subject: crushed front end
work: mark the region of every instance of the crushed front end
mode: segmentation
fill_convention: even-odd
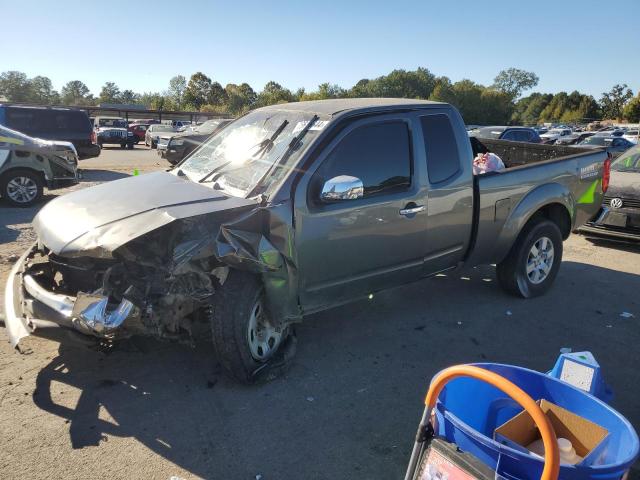
[[[75,255],[66,257],[55,254],[42,244],[34,244],[17,262],[10,274],[5,291],[5,320],[11,343],[15,347],[21,339],[37,329],[58,326],[74,329],[84,334],[110,340],[136,335],[151,335],[159,338],[192,339],[196,325],[207,326],[199,317],[206,313],[208,300],[224,279],[226,268],[217,264],[199,229],[192,221],[185,220],[152,232],[117,249],[110,258]]]

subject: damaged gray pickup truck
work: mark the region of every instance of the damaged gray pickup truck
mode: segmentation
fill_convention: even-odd
[[[562,257],[562,240],[597,213],[607,186],[609,160],[607,152],[494,140],[469,139],[459,113],[448,104],[398,99],[345,99],[277,105],[254,110],[229,124],[170,171],[131,177],[73,192],[49,202],[33,221],[38,241],[15,264],[6,287],[6,326],[13,345],[32,332],[60,325],[107,341],[138,334],[192,341],[210,334],[219,362],[234,379],[249,383],[291,359],[295,344],[293,325],[306,315],[364,297],[370,293],[414,281],[465,264],[496,264],[499,283],[510,293],[527,298],[545,293],[556,276]],[[488,151],[499,154],[508,168],[476,177],[471,173],[474,153]]]

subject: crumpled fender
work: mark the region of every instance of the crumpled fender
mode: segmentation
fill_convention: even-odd
[[[289,202],[284,202],[278,205],[261,206],[252,210],[231,222],[220,225],[215,244],[215,255],[219,260],[233,268],[254,272],[260,274],[265,288],[267,306],[274,321],[284,323],[300,321],[302,317],[298,299],[298,276],[293,238],[294,233],[291,222],[291,211]]]

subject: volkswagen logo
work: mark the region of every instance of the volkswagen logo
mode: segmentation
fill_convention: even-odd
[[[622,199],[618,198],[614,198],[610,200],[610,206],[615,209],[620,208],[621,208],[623,204]]]

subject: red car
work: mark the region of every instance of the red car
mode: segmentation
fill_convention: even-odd
[[[141,141],[144,141],[147,128],[149,127],[149,124],[133,124],[128,127],[128,130],[134,134],[135,138],[135,142],[136,144]]]

